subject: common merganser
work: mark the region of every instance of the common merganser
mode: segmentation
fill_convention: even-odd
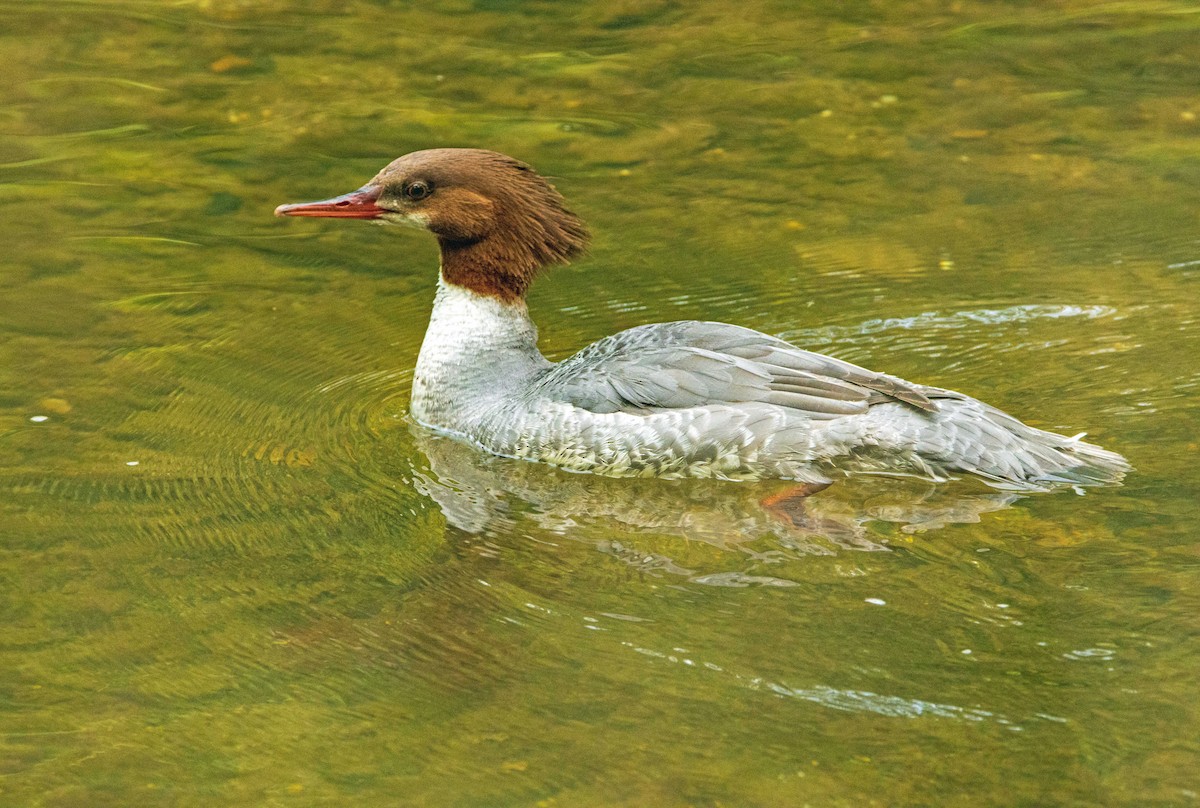
[[[996,488],[1043,491],[1060,485],[1115,484],[1131,468],[1123,456],[1082,441],[1034,428],[997,409],[961,393],[909,382],[803,349],[751,329],[717,322],[685,321],[638,326],[603,339],[558,364],[542,356],[524,298],[533,280],[548,266],[567,262],[584,251],[589,233],[555,188],[526,164],[496,152],[474,149],[435,149],[414,152],[393,161],[360,189],[325,201],[280,205],[275,215],[360,219],[423,228],[437,236],[441,254],[440,278],[430,321],[417,361],[411,398],[411,416],[421,424],[471,442],[490,453],[613,476],[704,477],[734,480],[775,478],[825,485],[837,474],[853,471],[949,479],[957,472],[971,473]]]

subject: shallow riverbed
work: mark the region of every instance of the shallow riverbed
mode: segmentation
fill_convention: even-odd
[[[1199,800],[1200,412],[1200,14],[1193,3],[905,4],[440,2],[5,2],[0,125],[0,663],[0,804],[18,806],[330,805],[535,806],[1189,805]],[[552,359],[621,328],[665,318],[734,321],[879,370],[972,393],[1041,426],[1122,451],[1138,469],[1121,488],[1018,498],[975,484],[861,478],[833,486],[786,519],[761,507],[778,485],[605,479],[481,456],[407,422],[408,390],[436,279],[436,247],[425,234],[270,216],[274,205],[354,190],[395,155],[438,145],[491,147],[529,161],[554,181],[596,233],[591,256],[542,280],[529,301]]]

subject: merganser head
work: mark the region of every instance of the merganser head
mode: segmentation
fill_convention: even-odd
[[[422,227],[437,236],[440,248],[443,280],[509,302],[521,299],[538,273],[546,266],[566,262],[584,250],[589,235],[581,220],[564,207],[564,200],[554,187],[527,165],[504,155],[484,149],[444,149],[417,151],[396,159],[359,190],[323,201],[280,205],[275,215],[366,219],[379,223]]]

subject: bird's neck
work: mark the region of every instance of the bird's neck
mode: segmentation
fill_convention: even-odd
[[[441,277],[447,283],[467,289],[485,297],[491,297],[507,303],[523,303],[524,297],[541,266],[529,244],[517,237],[506,237],[506,231],[502,230],[478,241],[460,242],[439,238],[441,257]]]
[[[502,398],[511,396],[526,386],[532,377],[550,364],[537,349],[537,332],[522,298],[510,302],[452,282],[443,271],[438,287],[428,328],[419,354],[414,377],[411,409],[415,418],[425,424],[454,431],[463,431],[464,422]]]

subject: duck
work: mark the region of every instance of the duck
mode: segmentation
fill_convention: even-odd
[[[1123,456],[1082,440],[1039,429],[964,393],[913,382],[800,348],[782,339],[738,325],[694,320],[640,325],[601,339],[560,362],[549,361],[538,348],[538,332],[525,301],[529,288],[546,269],[569,262],[585,252],[590,232],[555,187],[526,163],[497,152],[472,148],[433,148],[399,156],[359,189],[325,200],[279,205],[276,216],[353,219],[422,229],[434,235],[440,248],[440,271],[429,323],[416,361],[409,414],[420,425],[497,455],[614,477],[705,478],[734,481],[776,479],[818,489],[852,473],[914,476],[940,482],[970,475],[999,490],[1028,491],[1118,483],[1132,468]]]

